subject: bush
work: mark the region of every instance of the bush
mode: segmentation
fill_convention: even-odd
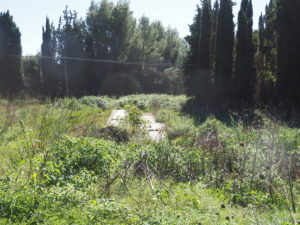
[[[54,106],[59,108],[71,110],[79,110],[83,108],[83,106],[77,99],[73,98],[65,98],[63,99],[59,99],[54,102]]]
[[[139,95],[131,95],[122,97],[117,101],[120,106],[122,107],[128,104],[137,106],[140,110],[146,111],[162,109],[167,109],[180,111],[185,103],[187,99],[186,96],[181,95],[177,96],[172,96],[170,99],[169,95],[160,94],[156,94],[146,95],[141,94]]]
[[[87,96],[80,98],[78,101],[85,105],[91,106],[95,106],[103,110],[106,110],[112,107],[113,105],[114,99],[108,98],[110,97],[102,96]]]
[[[66,137],[61,140],[55,144],[51,148],[51,153],[48,158],[46,162],[42,164],[40,169],[44,178],[45,182],[49,184],[65,183],[80,173],[85,170],[89,172],[92,172],[96,175],[104,176],[110,168],[110,164],[111,160],[108,153],[115,151],[116,145],[111,142],[107,141],[103,141],[90,138],[72,138]]]
[[[98,131],[98,132],[97,136],[95,137],[107,140],[116,141],[114,142],[120,143],[124,142],[125,143],[129,141],[130,139],[130,135],[127,130],[119,127],[110,126],[102,128]]]
[[[8,219],[12,222],[16,222],[30,219],[33,213],[37,206],[36,196],[35,195],[35,191],[26,185],[26,186],[22,187],[14,186],[7,182],[1,182],[0,195],[0,218],[4,218]]]
[[[195,127],[194,123],[192,119],[188,117],[182,117],[180,116],[176,113],[170,114],[162,112],[160,112],[158,116],[159,120],[163,120],[167,125],[167,131],[166,129],[168,139],[170,140],[174,140],[178,138],[182,140],[184,139],[186,140],[194,136],[195,131]]]
[[[143,113],[135,106],[131,105],[125,105],[124,108],[126,110],[127,114],[125,121],[128,122],[131,127],[135,130],[139,130],[144,123],[144,122],[141,117]]]

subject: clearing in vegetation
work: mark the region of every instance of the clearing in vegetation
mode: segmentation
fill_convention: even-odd
[[[182,108],[188,99],[184,96],[152,95],[132,95],[117,99],[105,97],[85,97],[78,99],[69,98],[46,102],[30,99],[12,102],[1,100],[0,117],[0,224],[196,224],[281,224],[296,224],[300,222],[299,205],[299,179],[300,175],[299,160],[300,133],[298,129],[288,127],[267,117],[259,112],[255,113],[261,119],[254,124],[241,122],[235,114],[225,123],[213,117],[207,117],[202,123],[203,118],[194,118],[182,113]],[[155,122],[165,124],[165,137],[157,142],[150,139],[147,126],[142,126],[149,115],[155,115]],[[107,124],[114,108],[127,111],[124,121],[117,126],[111,126]]]

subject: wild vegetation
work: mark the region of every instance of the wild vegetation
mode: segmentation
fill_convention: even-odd
[[[260,117],[259,123],[247,124],[237,119],[235,114],[225,123],[213,117],[206,118],[204,123],[198,123],[202,118],[193,118],[179,112],[187,100],[185,96],[150,95],[135,95],[115,99],[104,97],[86,97],[78,99],[69,98],[43,102],[33,99],[11,102],[2,100],[1,109],[0,216],[0,224],[186,224],[296,224],[300,219],[297,209],[299,204],[299,130],[287,127],[257,112]],[[167,125],[167,138],[159,143],[153,143],[144,135],[134,129],[142,111],[154,112],[158,121],[163,122]],[[124,108],[131,112],[127,126],[115,128],[118,132],[105,133],[106,122],[112,108]]]
[[[127,1],[120,1],[116,4],[106,0],[97,3],[92,1],[85,18],[78,18],[77,13],[66,8],[56,28],[47,17],[42,32],[41,52],[35,56],[22,57],[21,34],[9,11],[0,14],[0,224],[196,224],[276,224],[280,225],[300,224],[300,159],[299,106],[299,30],[300,0],[270,0],[263,15],[259,16],[259,30],[253,30],[253,12],[251,0],[242,0],[236,27],[233,21],[233,2],[229,0],[216,0],[212,8],[211,0],[202,0],[196,9],[196,14],[190,28],[190,35],[183,40],[173,28],[165,28],[160,21],[152,21],[146,17],[135,19]],[[146,112],[155,115],[157,121],[165,124],[165,138],[157,143],[149,138],[142,115]],[[126,109],[127,115],[118,128],[106,123],[113,109]]]

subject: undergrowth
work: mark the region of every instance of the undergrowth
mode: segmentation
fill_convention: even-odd
[[[194,119],[179,112],[186,98],[182,96],[152,95],[138,95],[114,99],[106,97],[85,97],[77,100],[73,98],[42,102],[35,100],[16,101],[13,103],[2,100],[0,111],[0,224],[282,224],[296,224],[300,222],[299,207],[299,183],[300,171],[299,158],[300,134],[298,129],[293,129],[270,120],[263,115],[260,125],[246,125],[234,119],[226,124],[212,117],[200,124]],[[155,113],[157,121],[166,123],[166,139],[154,144],[143,138],[141,114],[149,111]],[[106,122],[113,108],[126,108],[128,115],[122,127],[107,127]]]

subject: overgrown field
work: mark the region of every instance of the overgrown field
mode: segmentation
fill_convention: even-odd
[[[151,95],[134,95],[115,99],[104,97],[86,97],[79,99],[63,99],[42,102],[34,99],[20,100],[12,102],[1,100],[0,115],[0,224],[150,224],[244,224],[283,225],[300,223],[299,205],[300,153],[300,131],[270,119],[256,111],[260,119],[253,124],[245,123],[234,115],[224,123],[212,116],[205,119],[192,117],[180,112],[187,99],[185,96]],[[140,119],[141,112],[151,112],[155,114],[158,121],[166,124],[166,139],[158,143],[150,142],[145,131],[137,125],[144,123]],[[106,122],[113,108],[124,108],[128,109],[130,115],[119,128],[107,127]]]

